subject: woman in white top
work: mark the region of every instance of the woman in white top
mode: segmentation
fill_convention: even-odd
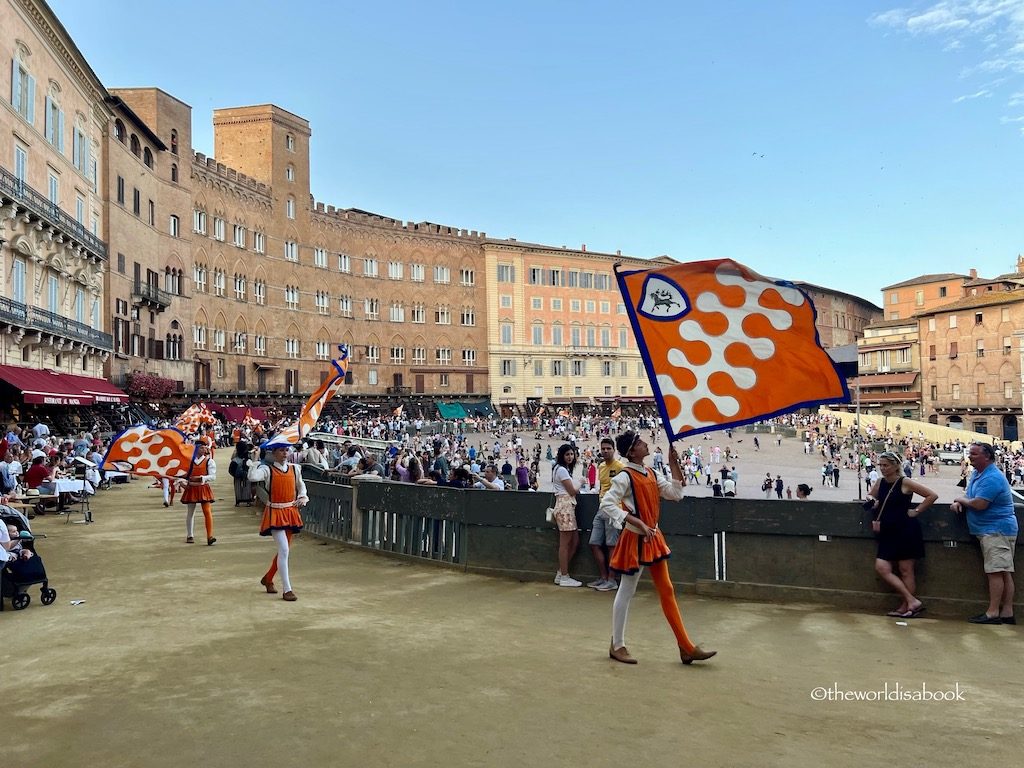
[[[572,478],[578,457],[578,451],[570,444],[563,444],[557,451],[552,476],[555,521],[559,531],[558,559],[559,565],[554,581],[556,585],[563,587],[580,587],[583,583],[569,576],[569,564],[576,552],[579,542],[579,533],[576,518],[576,497],[579,491]]]

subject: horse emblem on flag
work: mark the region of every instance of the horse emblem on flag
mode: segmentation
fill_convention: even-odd
[[[815,326],[815,309],[809,297],[790,282],[769,279],[732,260],[722,259],[632,271],[616,269],[616,275],[669,438],[674,440],[687,435],[744,424],[820,403],[850,401],[846,382],[820,344]]]

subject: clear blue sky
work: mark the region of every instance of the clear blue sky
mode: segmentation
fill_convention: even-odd
[[[522,240],[648,257],[666,253],[681,260],[732,257],[765,274],[840,288],[880,304],[879,287],[928,272],[1008,273],[1024,247],[1022,207],[1024,103],[1024,33],[1024,0],[973,0],[897,5],[839,0],[679,2],[411,2],[332,2],[51,0],[51,5],[106,86],[158,86],[193,106],[195,149],[212,155],[211,110],[220,107],[273,102],[310,120],[312,127],[312,188],[316,199],[335,206],[363,208],[405,220],[426,220]]]

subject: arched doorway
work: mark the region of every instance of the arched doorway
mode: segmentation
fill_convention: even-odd
[[[963,423],[961,417],[957,416],[951,416],[948,420],[947,424],[950,428],[963,430]]]
[[[1010,441],[1014,441],[1018,440],[1018,425],[1017,418],[1012,415],[1005,415],[1002,419],[1002,427],[1003,439]]]
[[[933,424],[938,424],[938,416],[935,414],[933,414],[928,417],[928,423]]]

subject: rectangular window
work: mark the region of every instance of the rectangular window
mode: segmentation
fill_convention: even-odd
[[[12,63],[12,93],[11,102],[14,109],[30,124],[34,124],[34,114],[35,80],[16,58]]]
[[[49,275],[48,305],[49,311],[56,314],[60,314],[59,287],[59,278],[55,275]]]
[[[898,303],[898,292],[892,292],[889,296],[889,302],[890,304],[894,304]]]
[[[620,377],[624,377],[628,376],[628,364],[625,362],[620,362]],[[621,394],[625,394],[625,389],[624,387]]]
[[[551,376],[562,376],[564,372],[562,360],[551,360]]]
[[[501,283],[515,283],[515,269],[514,265],[506,264],[497,264],[497,281]]]
[[[349,255],[345,253],[338,253],[338,268],[341,273],[351,273],[351,259]]]
[[[284,258],[289,261],[294,262],[298,262],[298,247],[296,242],[292,241],[284,241]]]
[[[323,341],[317,341],[315,347],[315,355],[318,360],[330,360],[330,346],[329,342]]]
[[[48,174],[48,197],[49,201],[53,206],[58,207],[60,203],[59,182],[59,178],[53,173]]]
[[[954,314],[949,316],[949,328],[957,328],[957,316]]]
[[[325,268],[327,267],[327,251],[323,248],[314,248],[314,267]]]
[[[257,253],[264,254],[266,247],[266,237],[264,233],[260,232],[253,232],[253,250]]]
[[[379,299],[373,298],[366,298],[364,301],[365,316],[367,320],[379,320]]]
[[[548,280],[548,284],[554,287],[562,287],[562,273],[560,269],[551,269]]]
[[[206,223],[207,221],[206,212],[196,209],[194,210],[193,225],[193,231],[200,234],[206,234]],[[123,203],[123,179],[118,176],[119,184],[119,202]]]
[[[976,357],[984,357],[985,353],[984,344],[984,339],[978,339],[976,345]]]
[[[543,360],[533,360],[533,374],[535,377],[539,377],[543,376]],[[543,391],[541,387],[541,391]]]
[[[559,385],[557,385],[553,387],[553,392],[554,396],[561,396],[563,393],[563,387]]]
[[[588,299],[585,303],[585,311],[588,313],[594,313],[596,309],[596,305],[594,301]]]
[[[410,264],[410,280],[413,282],[424,282],[425,278],[425,268],[423,264]]]
[[[233,283],[235,300],[244,301],[246,296],[246,278],[241,275],[235,275]]]
[[[936,360],[936,345],[929,345],[929,360]]]
[[[460,271],[460,285],[465,286],[471,286],[475,285],[475,274],[473,269],[462,268]]]
[[[393,364],[404,364],[405,360],[405,347],[391,347],[390,352],[390,362]]]
[[[586,361],[582,360],[572,360],[572,376],[586,376]]]
[[[572,327],[570,331],[570,342],[571,346],[576,347],[581,347],[581,329],[578,327]]]
[[[531,308],[534,310],[543,310],[543,299],[538,297],[533,297],[531,300]],[[511,307],[511,296],[509,296],[509,302],[508,306]]]
[[[600,314],[610,314],[610,302],[602,301],[600,304]]]
[[[471,307],[463,307],[460,316],[460,325],[470,327],[475,326],[475,309]]]
[[[401,262],[388,262],[388,278],[392,280],[402,280],[404,275],[404,264]]]
[[[612,370],[613,366],[611,362],[605,361],[602,364],[602,377],[610,377],[613,375]],[[607,391],[606,394],[610,394],[610,388],[606,388]]]
[[[901,364],[905,365],[911,363],[911,352],[910,348],[904,348],[896,350],[895,360],[896,364]]]
[[[1002,348],[1004,356],[1011,354],[1012,346],[1012,340],[1010,336],[1004,336],[1002,340]]]
[[[551,343],[555,346],[559,346],[563,345],[563,327],[559,325],[554,325],[556,326],[552,326],[552,339]]]
[[[339,302],[339,311],[342,316],[347,317],[352,317],[352,298],[349,296],[341,296]]]
[[[75,217],[78,224],[84,226],[85,222],[85,200],[81,197],[76,197],[76,210]]]
[[[462,349],[462,364],[465,366],[476,366],[476,349]]]
[[[141,194],[139,188],[133,188],[133,213],[137,216],[141,216]]]
[[[984,399],[985,395],[985,384],[982,382],[976,382],[976,396],[979,403]]]
[[[371,277],[375,278],[378,277],[378,263],[376,259],[372,258],[363,258],[363,275],[366,277]]]
[[[220,352],[224,351],[226,338],[225,330],[221,329],[214,329],[214,351]]]
[[[976,312],[975,315],[975,324],[978,325],[983,324],[983,313],[981,312]]]
[[[267,352],[267,341],[266,336],[260,335],[256,335],[254,338],[254,353],[259,356],[266,356]]]
[[[621,328],[619,330],[619,334],[618,347],[623,349],[628,347],[628,333],[627,329]]]
[[[411,322],[420,324],[425,323],[425,306],[421,303],[417,303],[412,306],[411,311]]]
[[[426,347],[414,347],[412,351],[412,365],[425,365],[426,361]]]
[[[123,206],[125,205],[125,180],[122,176],[118,175],[116,181],[116,197],[117,203]]]
[[[448,387],[450,378],[448,373],[440,373],[439,376],[439,387]]]
[[[532,328],[532,343],[535,345],[543,345],[543,330],[544,330],[542,325],[534,325]]]
[[[577,313],[581,311],[581,301],[578,299],[571,299],[570,302],[570,312]]]
[[[450,308],[446,306],[439,306],[435,311],[435,324],[446,325],[451,324],[451,319]]]
[[[516,366],[514,360],[506,359],[500,360],[501,375],[507,377],[516,375]]]
[[[264,305],[266,297],[266,284],[262,281],[254,281],[253,291],[255,300],[258,305]]]
[[[500,326],[500,343],[508,345],[512,344],[513,336],[513,325],[509,323],[502,323]]]
[[[436,351],[436,362],[442,365],[450,365],[452,361],[452,353],[450,348],[438,348]]]
[[[947,287],[943,286],[939,286],[939,298],[943,298],[947,296]]]
[[[606,349],[610,348],[610,334],[611,332],[609,328],[601,328],[601,346]]]
[[[435,284],[450,284],[450,267],[436,266],[433,269],[433,279]]]
[[[233,244],[239,248],[245,248],[247,239],[246,229],[242,226],[235,224],[233,227]]]
[[[1012,382],[1003,382],[1003,393],[1004,399],[1012,399],[1013,395],[1013,387]]]
[[[958,342],[950,342],[949,352],[949,356],[952,360],[958,357]]]
[[[224,219],[215,216],[214,221],[214,239],[220,241],[224,241],[226,236],[226,225]]]
[[[576,270],[570,270],[568,273],[568,287],[579,287],[579,272]]]
[[[924,302],[924,290],[915,290],[915,306],[923,306]]]
[[[405,307],[400,303],[394,303],[390,305],[389,314],[389,320],[392,322],[404,322],[405,318]]]
[[[930,385],[930,397],[933,401],[937,399],[937,385]]]
[[[169,225],[168,231],[171,237],[180,237],[180,221],[178,216],[172,215],[169,218]]]
[[[595,274],[595,290],[609,290],[611,285],[610,275],[605,273]]]
[[[499,301],[500,307],[504,309],[511,309],[513,306],[513,297],[510,295],[502,294]]]
[[[562,311],[562,298],[553,298],[550,300],[551,304],[551,311]]]
[[[1010,309],[1007,307],[1003,307],[1001,310],[1001,322],[1010,322]]]
[[[594,274],[591,272],[582,272],[580,277],[581,279],[581,283],[580,287],[585,289],[589,289],[593,288],[593,280]]]
[[[544,285],[544,269],[540,267],[530,267],[529,272],[529,285]]]
[[[156,226],[156,221],[155,202],[152,200],[148,200],[148,222],[150,226]]]

